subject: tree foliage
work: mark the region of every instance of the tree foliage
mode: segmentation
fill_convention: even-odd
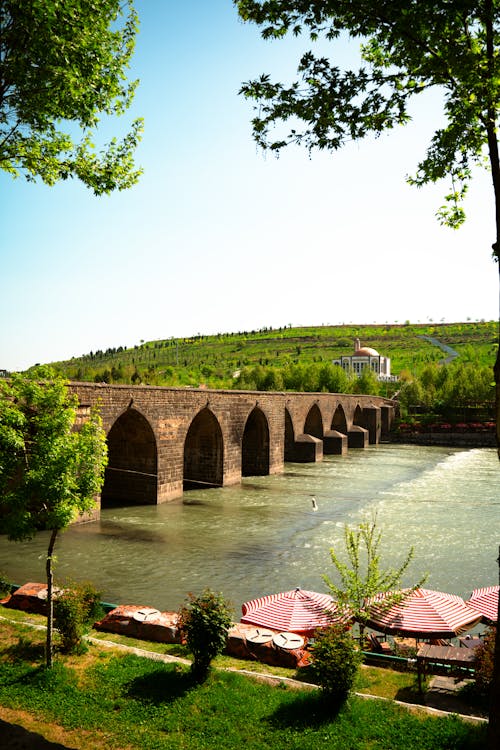
[[[383,533],[377,528],[377,520],[375,515],[370,522],[363,522],[355,529],[344,526],[344,543],[347,562],[344,562],[334,548],[330,548],[330,556],[340,582],[336,583],[326,575],[322,576],[337,604],[352,615],[359,625],[361,638],[365,627],[371,616],[371,600],[376,594],[383,593],[387,594],[385,602],[387,608],[403,599],[401,580],[413,558],[414,548],[412,547],[399,567],[382,569],[380,562],[380,545]],[[406,596],[425,582],[425,575],[413,586],[407,590]],[[380,603],[376,602],[379,609]]]
[[[493,402],[495,395],[490,368],[459,362],[455,364],[443,366],[433,364],[424,368],[419,377],[408,376],[399,384],[400,388],[398,398],[404,412],[411,406],[420,405],[437,413],[445,414],[450,409],[458,410],[471,404],[487,404]]]
[[[60,635],[62,648],[65,653],[82,651],[82,639],[84,634],[92,625],[94,621],[100,619],[104,613],[100,602],[101,592],[97,591],[91,582],[77,583],[72,582],[60,590],[54,602],[54,624]]]
[[[48,593],[47,666],[52,664],[52,614],[53,552],[58,532],[66,527],[80,515],[91,511],[103,483],[107,454],[105,435],[96,409],[79,425],[76,397],[70,395],[64,380],[56,376],[50,368],[42,367],[32,371],[32,379],[15,373],[10,381],[0,382],[0,533],[7,534],[9,539],[16,541],[30,540],[41,530],[50,531],[46,562]]]
[[[289,33],[298,35],[305,31],[313,41],[321,38],[331,43],[344,34],[361,42],[362,66],[357,70],[342,70],[325,57],[318,57],[308,50],[298,64],[299,80],[287,85],[272,82],[268,74],[242,85],[241,94],[256,102],[253,123],[254,138],[262,148],[277,152],[289,144],[305,145],[308,149],[337,150],[349,141],[380,134],[410,121],[409,106],[414,98],[428,89],[436,88],[442,93],[445,123],[435,131],[428,148],[409,181],[418,187],[445,179],[450,181],[444,204],[438,211],[439,220],[455,229],[465,220],[463,202],[475,165],[488,165],[492,174],[496,227],[493,258],[500,261],[500,163],[496,116],[500,105],[500,84],[498,46],[500,30],[500,5],[494,0],[441,0],[417,0],[368,2],[364,0],[234,0],[241,18],[261,26],[264,39],[278,39]],[[496,427],[498,454],[500,459],[500,345],[494,366],[496,389]],[[277,125],[279,134],[273,139],[271,132]]]
[[[235,0],[240,16],[261,26],[264,39],[280,38],[290,32],[297,35],[307,30],[311,39],[335,40],[343,33],[361,41],[362,67],[358,70],[342,70],[325,58],[306,51],[298,65],[299,80],[289,86],[271,82],[269,74],[243,85],[242,94],[257,101],[258,114],[253,121],[254,137],[260,146],[276,151],[293,142],[311,149],[338,149],[348,141],[362,138],[371,133],[376,135],[409,122],[409,101],[427,89],[438,86],[443,94],[447,125],[437,130],[411,182],[421,185],[447,177],[451,179],[450,191],[446,198],[447,207],[440,209],[441,219],[456,227],[465,219],[460,203],[465,194],[472,166],[483,163],[485,149],[496,143],[495,122],[500,95],[500,86],[497,73],[498,9],[495,2],[430,2],[423,0],[404,2],[376,2],[342,0],[333,3],[316,0]],[[291,120],[303,127],[291,127],[287,134],[274,141],[270,135],[271,127]]]
[[[76,177],[98,194],[126,188],[136,182],[141,171],[134,169],[133,155],[142,127],[141,120],[136,120],[122,142],[114,139],[99,153],[93,142],[101,117],[120,115],[130,106],[137,82],[127,82],[125,75],[134,47],[138,19],[131,0],[95,0],[91,3],[81,0],[0,0],[0,168],[15,176],[22,174],[32,182],[37,176],[50,185],[61,179]]]
[[[211,662],[225,647],[229,629],[232,623],[232,614],[230,606],[222,595],[207,589],[197,597],[191,594],[188,601],[181,609],[179,613],[179,628],[186,639],[187,645],[194,658],[191,669],[194,679],[199,682],[203,682],[208,675]]]

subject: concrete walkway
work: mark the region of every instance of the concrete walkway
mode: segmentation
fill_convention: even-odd
[[[435,346],[441,349],[448,356],[439,362],[442,364],[447,364],[454,360],[459,354],[456,350],[441,342],[437,339],[433,337],[426,335],[420,335],[417,337],[428,341]]]

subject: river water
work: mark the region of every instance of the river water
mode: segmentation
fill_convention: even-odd
[[[335,577],[328,550],[333,546],[344,560],[343,535],[345,523],[352,527],[375,516],[382,534],[381,567],[398,566],[412,545],[415,553],[404,583],[411,584],[428,572],[427,587],[468,597],[473,588],[498,583],[497,557],[500,540],[500,468],[495,449],[462,449],[385,444],[347,453],[344,457],[328,456],[319,464],[287,464],[284,474],[246,479],[236,487],[185,492],[183,499],[162,505],[103,509],[101,521],[72,527],[62,534],[57,543],[56,579],[91,580],[103,593],[104,601],[148,605],[164,610],[177,610],[189,592],[199,593],[207,586],[224,594],[231,601],[238,617],[242,602],[262,595],[295,588],[325,591],[322,573]],[[30,543],[13,543],[0,535],[0,572],[16,583],[44,580],[44,559],[49,535],[40,532]],[[311,496],[316,497],[317,511],[313,507]]]

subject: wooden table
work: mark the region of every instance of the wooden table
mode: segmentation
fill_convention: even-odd
[[[429,667],[439,668],[443,668],[450,673],[456,673],[461,671],[473,669],[476,659],[474,649],[454,647],[452,646],[436,646],[427,644],[423,644],[419,649],[417,653],[417,667],[419,691],[422,692],[422,686],[421,679]]]

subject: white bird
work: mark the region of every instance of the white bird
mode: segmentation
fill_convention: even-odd
[[[313,511],[317,511],[318,509],[317,503],[315,497],[313,496],[311,496],[311,500]]]

